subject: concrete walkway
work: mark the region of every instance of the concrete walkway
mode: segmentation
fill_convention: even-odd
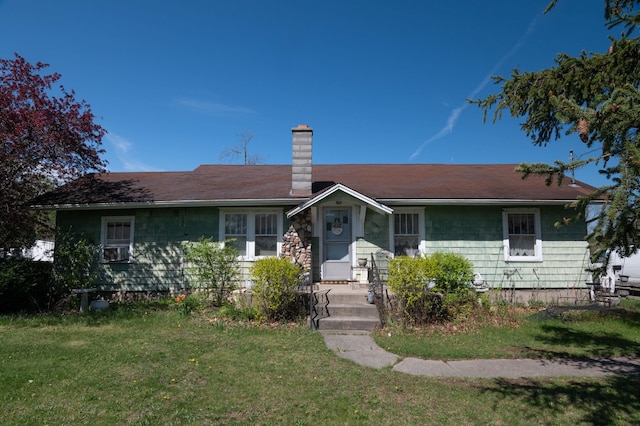
[[[426,360],[411,357],[400,360],[398,356],[384,350],[375,343],[369,332],[361,331],[321,331],[326,345],[339,356],[360,365],[377,369],[392,367],[392,370],[408,374],[438,377],[513,378],[526,377],[559,377],[563,376],[594,377],[618,375],[640,374],[640,359],[632,357],[546,360],[540,359],[509,359],[448,361]]]

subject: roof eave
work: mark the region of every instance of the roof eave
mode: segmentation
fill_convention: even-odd
[[[419,205],[533,205],[564,205],[575,202],[577,199],[561,199],[557,200],[541,199],[443,199],[379,199],[379,202],[390,205],[410,205],[414,206]],[[597,199],[594,203],[598,203]]]
[[[287,213],[288,218],[316,203],[330,195],[336,191],[322,192],[320,197],[310,198],[242,199],[194,200],[164,201],[124,203],[104,203],[33,205],[32,208],[42,210],[104,210],[150,208],[183,207],[233,207],[270,206],[279,205],[283,206],[300,204]],[[383,199],[375,200],[349,189],[346,193],[354,192],[359,195],[357,198],[365,202],[373,209],[385,214],[390,214],[394,211],[388,206],[447,205],[565,205],[575,202],[575,199],[552,200],[536,199],[410,199]],[[604,201],[595,199],[592,204],[598,204]],[[299,204],[302,200],[305,203]]]
[[[240,207],[259,206],[271,206],[278,205],[287,206],[294,205],[303,200],[299,198],[280,198],[276,199],[230,199],[208,200],[190,200],[168,201],[139,202],[131,203],[98,203],[74,204],[35,205],[31,208],[45,210],[102,210],[125,209],[150,208],[183,207],[231,207],[236,206]]]
[[[393,213],[393,209],[376,200],[350,188],[342,184],[338,183],[313,197],[291,210],[287,212],[287,217],[289,218],[310,207],[316,204],[337,192],[342,192],[364,203],[373,210],[381,214],[385,214],[389,215]]]

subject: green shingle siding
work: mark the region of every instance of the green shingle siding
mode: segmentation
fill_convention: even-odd
[[[196,241],[202,236],[218,239],[219,210],[210,206],[198,208],[169,208],[165,209],[62,211],[57,212],[57,223],[60,229],[66,230],[71,228],[74,232],[90,234],[96,244],[100,244],[102,216],[135,216],[133,258],[133,263],[110,263],[100,264],[99,278],[95,284],[104,290],[179,290],[187,284],[185,276],[185,262],[183,254],[183,241]]]
[[[380,214],[368,209],[365,217],[364,232],[364,237],[358,237],[356,244],[356,257],[370,259],[371,255],[375,254],[381,250],[389,250],[389,216]]]
[[[502,223],[502,208],[498,206],[426,206],[424,210],[426,246],[427,252],[444,251],[461,253],[473,263],[475,271],[481,273],[489,286],[507,288],[569,288],[583,286],[589,280],[584,270],[587,266],[587,246],[583,239],[587,226],[583,223],[557,228],[553,225],[568,213],[561,207],[537,207],[541,213],[542,262],[504,262]],[[58,211],[57,224],[62,229],[90,235],[96,244],[100,244],[101,220],[103,216],[134,216],[134,263],[101,264],[98,285],[104,290],[179,290],[188,284],[183,248],[183,241],[196,241],[202,236],[219,240],[219,209],[212,207],[156,208],[133,210],[116,210]],[[368,210],[365,217],[364,236],[357,236],[355,256],[370,259],[372,253],[389,249],[389,216]],[[320,279],[319,237],[312,237],[313,279]],[[242,279],[247,279],[250,262],[241,262]],[[289,224],[285,217],[282,230],[287,231]],[[511,278],[504,271],[518,270]]]
[[[157,208],[130,210],[119,210],[59,211],[57,215],[58,226],[62,229],[70,229],[79,233],[89,233],[96,244],[100,244],[102,216],[135,216],[133,257],[133,263],[110,263],[100,264],[100,276],[96,283],[102,290],[124,290],[131,291],[154,290],[180,290],[189,284],[188,264],[184,258],[184,243],[198,241],[200,237],[213,238],[214,242],[220,239],[219,231],[220,211],[214,207],[196,207],[192,208]],[[241,280],[248,279],[251,262],[240,262]],[[287,230],[290,222],[284,217],[283,222],[283,230]],[[281,206],[273,209],[285,211]]]
[[[489,206],[485,207],[457,206],[430,206],[425,209],[426,237],[427,252],[446,251],[461,253],[473,263],[475,271],[480,273],[488,285],[496,287],[535,288],[558,288],[583,287],[588,278],[584,270],[587,266],[587,245],[583,238],[586,232],[586,225],[581,223],[557,229],[553,224],[568,214],[563,207],[538,207],[541,215],[542,262],[505,262],[504,255],[502,224],[502,208]],[[517,270],[510,278],[504,271]]]

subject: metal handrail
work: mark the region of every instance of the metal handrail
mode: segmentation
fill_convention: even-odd
[[[382,260],[380,257],[384,256],[385,261],[389,259],[385,252],[379,252],[375,254],[371,252],[371,259],[372,281],[370,285],[370,291],[373,291],[374,300],[377,306],[382,326],[383,324],[388,300],[385,300],[384,287],[384,281],[382,278],[380,271],[380,262],[376,262],[376,257],[379,257],[378,261]]]
[[[310,321],[310,325],[311,329],[319,330],[319,323],[320,319],[329,317],[330,315],[328,310],[329,302],[328,293],[330,292],[330,288],[326,290],[315,291],[312,293],[311,308]]]

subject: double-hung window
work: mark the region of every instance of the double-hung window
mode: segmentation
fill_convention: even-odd
[[[240,256],[242,257],[246,256],[247,251],[246,247],[247,243],[247,234],[248,230],[247,221],[247,214],[239,213],[228,213],[224,215],[224,240],[231,240],[227,243],[236,248]]]
[[[393,237],[394,255],[399,256],[403,255],[412,256],[419,255],[421,243],[424,239],[423,214],[417,211],[409,211],[405,212],[398,212],[393,215]]]
[[[221,235],[223,240],[233,240],[228,243],[237,249],[241,257],[248,260],[268,256],[277,256],[279,252],[279,247],[281,242],[282,228],[282,212],[272,211],[238,212],[230,211],[222,213],[222,224]]]
[[[254,215],[255,231],[255,256],[259,257],[264,256],[278,256],[278,215],[275,213],[259,213]]]
[[[119,216],[115,217],[102,217],[101,243],[102,247],[101,254],[101,258],[103,262],[131,262],[133,258],[134,216]]]
[[[507,209],[503,211],[503,222],[505,257],[505,261],[542,261],[542,250],[540,216],[538,209]]]

